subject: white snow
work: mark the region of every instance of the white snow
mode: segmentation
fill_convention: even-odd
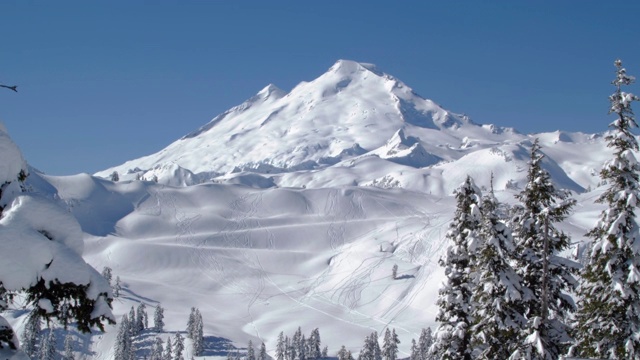
[[[205,336],[217,344],[229,340],[237,347],[264,342],[272,355],[279,331],[291,336],[299,325],[305,334],[318,327],[331,356],[343,345],[358,354],[364,337],[376,330],[381,335],[387,327],[395,328],[400,338],[400,357],[408,357],[411,337],[417,339],[422,328],[435,325],[437,292],[445,272],[437,263],[448,245],[443,240],[454,211],[453,190],[470,174],[478,187],[488,189],[492,172],[497,198],[510,204],[525,182],[531,142],[538,137],[544,154],[543,166],[559,187],[572,190],[578,201],[575,212],[562,226],[583,249],[586,231],[593,226],[603,206],[593,203],[602,190],[597,172],[611,155],[601,135],[559,132],[525,135],[514,130],[475,123],[415,94],[407,85],[369,64],[340,60],[318,79],[300,84],[287,93],[270,84],[248,101],[219,115],[208,124],[157,153],[99,172],[95,178],[87,174],[59,177],[31,174],[29,181],[34,193],[18,198],[0,222],[0,237],[22,236],[22,241],[0,243],[1,250],[21,254],[0,263],[0,272],[57,258],[47,272],[77,281],[96,281],[98,274],[65,267],[62,260],[83,257],[98,270],[108,265],[123,282],[123,292],[113,305],[117,319],[142,301],[150,312],[157,303],[163,303],[167,335],[184,330],[191,306],[199,308],[204,318]],[[84,338],[96,359],[111,359],[117,327],[107,326],[107,333]],[[32,282],[35,271],[20,271],[13,286]],[[26,167],[21,159],[0,172],[1,177]],[[1,151],[18,151],[13,142],[0,141]],[[115,169],[122,180],[116,183],[106,180]],[[27,228],[39,228],[55,240],[51,241],[36,230],[24,235]],[[393,265],[398,265],[397,279],[391,277]],[[85,245],[74,240],[81,231]],[[20,315],[10,322],[19,329]],[[76,217],[80,227],[69,219],[68,212]],[[209,350],[206,357],[224,356]],[[189,342],[184,358],[191,358]],[[96,311],[107,311],[103,303]]]

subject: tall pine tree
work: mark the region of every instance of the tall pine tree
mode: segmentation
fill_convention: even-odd
[[[610,124],[611,130],[605,138],[609,147],[614,150],[614,158],[606,163],[600,172],[600,176],[609,186],[596,202],[607,204],[596,225],[587,235],[593,239],[588,261],[582,273],[582,281],[579,292],[581,298],[576,316],[577,321],[574,334],[576,339],[575,353],[581,356],[617,359],[640,359],[640,241],[639,228],[635,212],[640,195],[639,177],[640,167],[633,153],[639,150],[637,141],[631,130],[638,127],[630,103],[640,100],[637,96],[622,91],[622,86],[629,85],[636,80],[627,74],[620,60],[615,60],[616,78],[612,83],[617,89],[610,97],[611,106],[609,112],[615,114],[617,118]]]
[[[436,320],[440,323],[435,332],[435,341],[432,348],[438,359],[447,360],[471,360],[471,326],[473,321],[471,317],[472,307],[471,301],[473,284],[471,273],[472,260],[469,251],[469,244],[477,243],[481,219],[480,206],[480,191],[468,175],[465,181],[456,191],[455,195],[457,204],[454,217],[446,237],[451,243],[444,258],[440,260],[440,265],[445,267],[445,281],[439,291],[437,303],[439,310]]]
[[[490,193],[482,199],[482,223],[480,231],[480,236],[483,240],[477,250],[474,273],[476,274],[476,290],[473,296],[474,303],[473,316],[475,322],[472,329],[473,336],[474,358],[481,359],[507,359],[516,349],[514,340],[518,338],[526,323],[520,304],[529,296],[523,296],[522,280],[511,265],[514,256],[515,246],[510,229],[500,218],[498,202],[494,195],[493,186]]]
[[[559,253],[569,247],[569,236],[556,228],[554,224],[561,222],[567,217],[575,202],[567,192],[555,188],[548,172],[542,168],[543,155],[537,138],[532,145],[526,187],[517,197],[521,204],[513,221],[516,240],[516,266],[518,275],[522,278],[522,284],[525,292],[530,292],[531,296],[524,298],[522,302],[522,313],[527,319],[526,327],[519,337],[518,348],[512,355],[512,359],[534,359],[555,360],[564,353],[570,340],[568,322],[568,315],[575,310],[575,305],[568,292],[576,288],[577,282],[574,277],[579,265],[561,257]]]

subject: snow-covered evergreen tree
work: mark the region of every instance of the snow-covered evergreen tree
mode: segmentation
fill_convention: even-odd
[[[469,247],[478,247],[478,233],[481,222],[480,202],[481,192],[468,175],[465,181],[455,192],[457,204],[454,217],[446,237],[452,244],[448,248],[445,257],[438,262],[445,268],[445,280],[439,292],[437,303],[439,310],[436,319],[440,324],[435,332],[435,339],[432,349],[439,359],[448,360],[471,360],[471,326],[473,322],[471,315],[473,310],[472,299],[473,280],[471,276],[472,261],[469,251]]]
[[[435,359],[431,355],[431,348],[433,344],[433,341],[431,328],[423,328],[420,335],[418,343],[420,359],[423,360],[430,360]]]
[[[609,97],[611,105],[609,113],[615,114],[616,118],[610,125],[611,130],[606,136],[607,145],[614,150],[614,157],[604,165],[600,173],[602,179],[609,186],[596,202],[607,204],[607,208],[603,211],[597,224],[588,234],[592,241],[588,262],[582,272],[582,280],[579,291],[580,299],[574,334],[576,342],[574,353],[581,356],[614,359],[640,359],[640,239],[639,228],[635,213],[640,195],[639,175],[640,167],[634,155],[639,149],[636,138],[631,131],[638,127],[631,106],[632,102],[640,100],[637,96],[622,91],[622,86],[630,85],[635,79],[627,74],[620,60],[615,60],[616,77],[613,83],[617,90]]]
[[[169,336],[166,341],[164,357],[163,356],[163,360],[173,360],[173,356],[172,352],[173,346],[171,341],[171,337]]]
[[[163,341],[160,337],[156,337],[154,345],[151,352],[150,359],[151,360],[163,360],[164,358],[164,350]]]
[[[255,357],[255,350],[253,344],[253,343],[250,339],[247,346],[247,354],[245,358],[247,360],[256,360]]]
[[[193,344],[193,350],[195,355],[198,356],[202,355],[204,352],[204,344],[203,323],[203,319],[201,314],[199,310],[196,310],[195,318],[195,322],[193,330],[194,332],[192,336]]]
[[[103,268],[102,275],[108,283],[110,287],[111,286],[112,276],[112,269],[109,267],[104,266],[106,267]]]
[[[186,330],[187,335],[187,339],[188,338],[192,340],[195,332],[196,318],[196,313],[197,309],[194,307],[192,307],[188,318]]]
[[[135,324],[137,332],[138,333],[142,332],[144,329],[148,327],[148,315],[146,311],[146,307],[144,303],[141,302],[137,307]]]
[[[73,337],[70,333],[65,336],[64,345],[64,351],[63,360],[74,360],[75,358],[73,346]]]
[[[518,348],[515,340],[519,338],[526,324],[526,320],[522,312],[522,300],[528,300],[530,293],[523,290],[521,284],[522,280],[511,265],[514,258],[515,246],[511,231],[505,222],[500,220],[498,211],[499,205],[492,188],[489,194],[483,198],[482,207],[482,222],[480,232],[481,241],[475,260],[475,289],[473,297],[474,307],[472,315],[474,322],[472,329],[473,359],[506,359]]]
[[[262,342],[260,346],[259,354],[258,355],[257,360],[267,360],[268,354],[267,356],[266,346],[264,342]]]
[[[40,333],[41,329],[41,322],[40,317],[37,311],[32,311],[28,316],[27,322],[25,325],[21,339],[22,350],[30,357],[34,357],[36,354],[38,341],[38,337]]]
[[[375,331],[366,337],[362,350],[359,355],[358,360],[382,360],[382,352],[379,345],[378,340],[378,335]]]
[[[183,356],[184,346],[184,340],[180,333],[176,333],[174,341],[173,354],[173,359],[176,360],[184,360]]]
[[[131,351],[131,347],[132,341],[130,329],[130,323],[127,315],[125,314],[122,318],[119,326],[115,344],[114,345],[114,360],[128,360],[130,356]]]
[[[319,330],[320,329],[316,328],[311,332],[308,342],[308,346],[307,357],[309,359],[316,360],[321,358],[321,342]]]
[[[409,360],[422,360],[421,357],[420,350],[415,339],[412,339],[411,342],[412,344],[410,350],[410,355]]]
[[[40,353],[39,360],[55,360],[57,355],[56,346],[56,338],[55,333],[53,328],[50,328],[46,336],[43,335],[40,348]]]
[[[115,297],[119,297],[122,290],[122,288],[121,281],[119,276],[116,276],[116,280],[114,285],[113,286],[113,296]]]
[[[276,349],[275,360],[285,360],[286,348],[284,336],[284,333],[281,331],[278,336],[276,345]]]
[[[348,358],[348,352],[345,346],[343,344],[337,354],[337,360],[347,360]]]
[[[164,328],[164,310],[160,303],[156,305],[156,307],[154,311],[154,331],[159,332],[163,332]]]
[[[516,216],[513,220],[516,246],[516,267],[518,275],[522,278],[523,289],[532,295],[522,300],[522,314],[527,318],[527,323],[518,340],[518,348],[512,355],[512,359],[535,359],[554,360],[564,353],[570,340],[568,322],[568,315],[575,310],[574,300],[567,294],[576,288],[577,283],[573,275],[580,265],[560,256],[560,252],[569,247],[569,236],[556,228],[554,224],[561,222],[567,217],[575,202],[567,192],[556,189],[548,172],[542,168],[543,157],[537,138],[532,145],[526,187],[516,196],[522,205],[516,210]]]
[[[0,147],[3,153],[0,162],[0,252],[3,256],[2,262],[4,271],[0,271],[0,312],[7,309],[16,293],[22,293],[23,306],[35,309],[43,320],[57,319],[64,324],[74,321],[81,332],[90,332],[94,326],[103,331],[103,322],[114,323],[111,307],[112,295],[106,280],[82,259],[82,231],[76,219],[57,205],[44,198],[26,193],[24,183],[28,175],[27,166],[18,148],[8,135],[4,127],[0,125]],[[7,347],[12,350],[17,350],[19,343],[11,325],[0,315],[0,348]],[[29,276],[15,276],[18,274],[29,274]],[[38,249],[36,257],[34,249]]]
[[[129,331],[132,336],[136,336],[138,334],[139,330],[138,326],[137,325],[137,317],[134,306],[133,305],[130,309],[128,317],[129,323]]]
[[[384,341],[383,339],[382,355],[383,359],[388,360],[396,360],[398,352],[398,344],[400,344],[400,341],[394,329],[391,332],[388,327],[385,332]]]

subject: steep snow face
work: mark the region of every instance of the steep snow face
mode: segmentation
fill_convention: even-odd
[[[467,133],[480,132],[489,136],[499,136],[472,123],[468,118],[450,113],[430,100],[423,99],[401,81],[376,69],[373,65],[344,60],[339,60],[325,73],[313,81],[301,83],[287,94],[271,84],[249,100],[217,116],[205,126],[175,142],[156,154],[135,160],[97,174],[106,178],[114,169],[121,174],[131,173],[136,168],[144,170],[166,167],[172,163],[195,174],[208,174],[247,171],[263,173],[280,173],[326,167],[345,159],[350,149],[357,147],[365,152],[379,148],[399,130],[421,139],[420,146],[413,150],[414,156],[428,156],[427,163],[459,155],[437,147],[445,141],[458,144]],[[437,156],[429,158],[428,153]]]

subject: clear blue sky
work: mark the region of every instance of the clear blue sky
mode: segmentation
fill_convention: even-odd
[[[34,1],[8,0],[0,2],[0,83],[19,85],[19,94],[0,90],[0,118],[31,164],[49,174],[60,175],[97,171],[159,150],[272,83],[287,91],[301,81],[311,80],[325,72],[338,58],[377,64],[380,69],[400,79],[425,98],[430,98],[453,112],[466,113],[476,122],[510,126],[527,133],[559,130],[593,132],[605,131],[610,118],[607,114],[615,58],[621,58],[630,74],[640,76],[640,2],[574,1],[372,1]],[[640,93],[639,84],[629,90]]]

